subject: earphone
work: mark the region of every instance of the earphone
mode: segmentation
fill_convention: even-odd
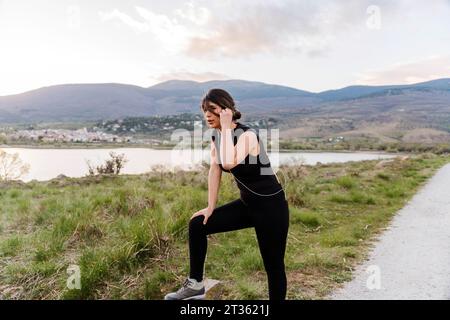
[[[248,190],[254,194],[258,195],[259,196],[272,196],[279,193],[280,192],[284,190],[283,186],[282,186],[277,174],[275,173],[277,172],[273,172],[277,180],[281,187],[281,189],[276,192],[269,194],[261,194],[252,190],[236,177],[231,171],[231,169],[227,170],[225,171],[227,171],[231,174],[232,174],[235,179]]]
[[[226,170],[234,176],[234,178],[248,190],[254,194],[258,195],[259,196],[272,196],[279,193],[280,192],[284,190],[283,187],[281,189],[274,193],[268,194],[261,194],[256,192],[252,190],[243,183],[229,170]],[[278,177],[274,171],[275,176],[276,176],[279,183],[281,184],[279,181]]]
[[[277,180],[281,187],[280,190],[277,191],[273,193],[267,194],[261,194],[251,189],[236,177],[231,171],[232,170],[223,170],[232,174],[233,176],[236,180],[238,182],[242,185],[248,190],[252,193],[259,196],[272,196],[277,194],[284,190],[283,186],[282,186],[280,181],[276,173],[274,171],[274,174]],[[212,113],[220,118],[220,114],[218,114],[215,112],[211,110],[208,110]],[[234,119],[236,113],[233,109],[232,111]],[[228,108],[225,108],[221,107],[222,111],[223,110]]]

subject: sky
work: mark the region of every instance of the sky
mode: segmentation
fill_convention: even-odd
[[[207,1],[155,0],[0,0],[0,95],[14,94],[46,86],[69,83],[123,83],[148,87],[163,81],[174,79],[199,81],[237,79],[277,84],[315,92],[359,84],[375,85],[412,83],[450,76],[450,0],[309,0],[211,0]]]

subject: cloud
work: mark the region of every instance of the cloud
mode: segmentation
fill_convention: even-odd
[[[176,18],[171,18],[166,15],[155,13],[145,8],[138,6],[134,8],[140,20],[134,18],[127,14],[116,9],[106,13],[100,12],[99,14],[102,21],[106,22],[117,19],[138,33],[145,33],[149,32],[153,34],[156,39],[162,44],[162,48],[170,52],[175,53],[182,51],[186,44],[188,38],[192,36],[190,30],[184,25],[179,23]],[[189,14],[186,18],[192,18]]]
[[[187,71],[179,70],[181,71],[176,71],[162,74],[154,78],[157,82],[162,82],[170,80],[190,80],[200,82],[204,82],[214,80],[227,80],[232,79],[224,74],[209,72],[201,73],[195,73]]]
[[[414,61],[407,62],[403,62],[396,64],[384,69],[369,71],[359,76],[358,84],[367,85],[375,85],[398,84],[408,84],[432,80],[439,78],[450,78],[450,55],[443,56],[433,56]]]
[[[192,2],[185,3],[183,7],[175,10],[175,15],[181,18],[191,22],[197,25],[206,25],[210,21],[211,15],[210,11],[205,7],[197,6],[194,2],[190,1]]]
[[[367,9],[374,1],[366,0],[352,0],[340,1],[324,0],[316,2],[291,0],[283,1],[268,0],[264,1],[248,0],[244,1],[230,1],[210,2],[207,8],[196,1],[190,1],[168,14],[156,13],[144,7],[135,7],[139,20],[116,9],[111,12],[100,14],[103,21],[119,20],[137,32],[150,32],[165,46],[175,52],[182,53],[197,59],[227,57],[241,57],[264,53],[275,53],[279,55],[302,52],[311,57],[319,57],[325,55],[331,48],[339,33],[366,28]],[[399,6],[388,0],[377,0],[384,12],[390,12]]]
[[[126,25],[130,27],[135,31],[141,33],[150,31],[150,29],[147,23],[138,21],[126,14],[122,12],[117,9],[115,9],[110,12],[99,12],[100,17],[102,22],[106,22],[112,20],[117,19],[124,23]]]
[[[320,25],[315,18],[318,14],[318,7],[310,4],[298,4],[303,7],[297,10],[285,4],[281,5],[273,4],[257,4],[252,6],[237,8],[230,8],[229,11],[234,13],[229,17],[222,17],[216,14],[213,24],[209,25],[209,34],[205,36],[196,36],[190,39],[186,52],[191,56],[198,57],[225,56],[229,57],[247,55],[264,52],[269,52],[276,49],[278,54],[289,48],[298,49],[310,46],[317,49],[318,42],[312,38],[319,33]],[[309,37],[300,37],[303,32],[307,33]]]
[[[208,27],[210,31],[207,36],[196,36],[190,39],[188,48],[186,50],[190,56],[201,58],[223,56],[227,57],[242,56],[249,56],[260,53],[270,53],[274,52],[278,55],[303,52],[310,57],[319,57],[327,54],[339,34],[348,31],[354,31],[360,29],[366,29],[366,21],[368,17],[367,9],[373,1],[360,0],[334,1],[324,0],[315,2],[309,1],[289,1],[257,2],[246,5],[241,3],[229,7],[225,13],[213,11],[211,21]],[[378,2],[384,11],[393,12],[397,5],[382,0]]]

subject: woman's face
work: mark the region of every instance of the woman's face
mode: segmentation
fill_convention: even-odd
[[[211,108],[205,111],[203,111],[205,120],[209,127],[212,128],[220,128],[220,117],[215,114],[220,114],[222,108],[216,104],[215,104],[211,102],[209,104]]]

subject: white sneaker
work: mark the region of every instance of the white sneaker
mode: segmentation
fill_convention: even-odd
[[[201,300],[205,299],[205,288],[203,282],[199,282],[196,280],[191,278],[187,278],[184,282],[182,286],[178,291],[167,294],[164,298],[164,300]]]

